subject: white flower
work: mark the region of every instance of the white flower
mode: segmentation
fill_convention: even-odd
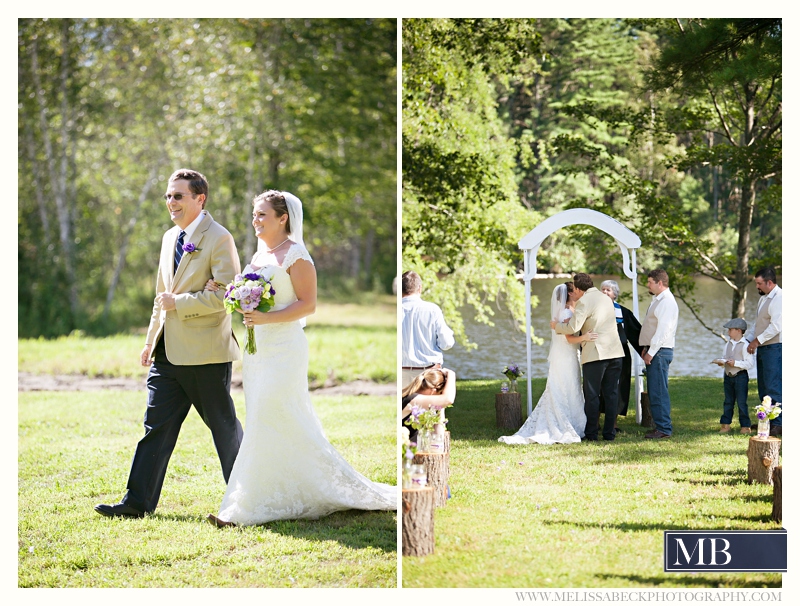
[[[250,295],[251,291],[251,288],[246,284],[241,286],[237,289],[239,295],[238,299],[244,298]]]
[[[762,404],[767,407],[771,407],[772,405],[772,401],[771,396],[767,395],[762,399]]]

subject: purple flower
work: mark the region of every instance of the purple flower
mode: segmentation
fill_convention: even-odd
[[[758,413],[757,411],[757,418],[760,420],[765,420],[767,417],[767,413],[763,411],[759,411]]]
[[[270,288],[269,291],[271,296],[273,296],[275,295],[275,291],[270,284]]]
[[[249,274],[244,274],[243,278],[249,280],[257,280],[260,278],[259,274],[255,273],[247,273]]]
[[[184,252],[188,253],[192,253],[196,251],[197,249],[194,243],[190,242],[187,243],[182,246]]]

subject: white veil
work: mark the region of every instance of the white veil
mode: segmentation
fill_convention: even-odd
[[[305,248],[303,237],[303,213],[301,201],[294,195],[285,191],[281,191],[287,205],[290,226],[289,239]],[[267,251],[267,244],[262,240],[258,238],[258,251]],[[302,327],[306,327],[306,318],[301,318],[299,321]]]
[[[554,288],[551,298],[551,319],[560,322],[567,303],[568,293],[566,284],[560,284]],[[565,339],[558,340],[556,331],[551,329],[551,345],[548,359],[552,362],[552,358],[556,344]]]

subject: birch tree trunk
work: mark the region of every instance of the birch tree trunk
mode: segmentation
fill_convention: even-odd
[[[112,304],[116,288],[125,265],[126,256],[131,236],[137,223],[140,212],[156,179],[158,166],[164,160],[159,160],[152,168],[148,177],[145,182],[127,227],[122,235],[115,267],[109,287],[103,312],[103,319],[107,318]]]

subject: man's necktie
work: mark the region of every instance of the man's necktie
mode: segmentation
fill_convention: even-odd
[[[173,273],[176,272],[181,259],[184,252],[183,249],[185,233],[184,231],[181,231],[177,240],[176,245],[174,259],[174,269]]]

